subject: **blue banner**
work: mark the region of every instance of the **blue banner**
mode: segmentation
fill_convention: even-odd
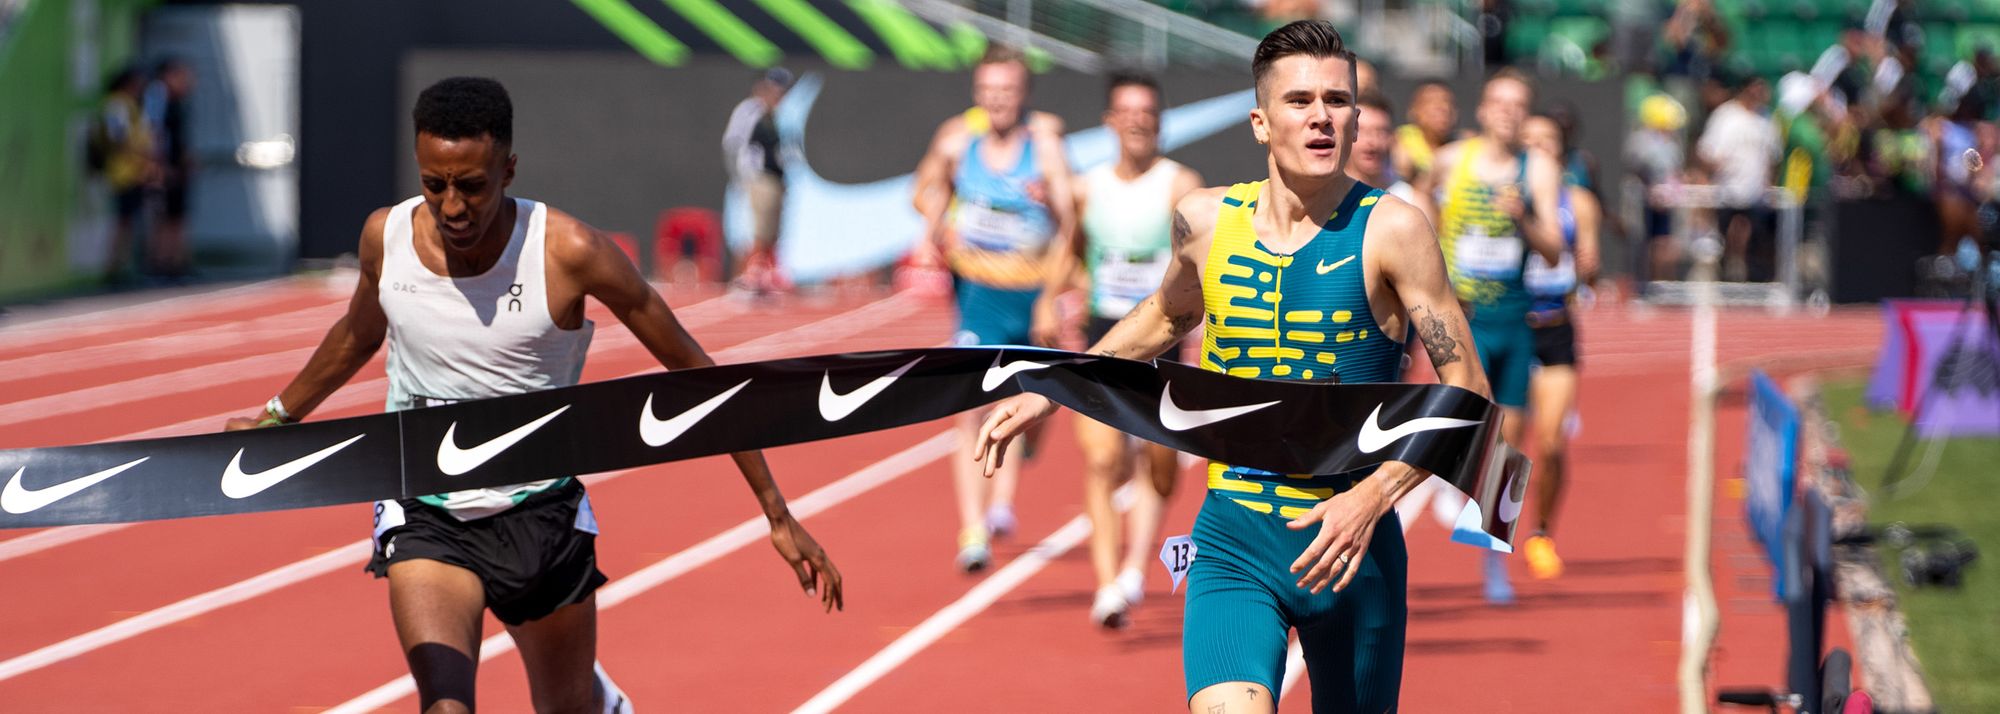
[[[1786,595],[1792,569],[1783,543],[1786,521],[1790,517],[1795,478],[1800,417],[1797,409],[1773,381],[1762,371],[1753,371],[1750,379],[1749,426],[1744,473],[1746,484],[1746,513],[1751,531],[1763,546],[1773,571],[1774,597],[1782,600]]]

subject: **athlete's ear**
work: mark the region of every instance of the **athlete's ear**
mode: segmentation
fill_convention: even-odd
[[[515,177],[516,169],[517,155],[510,152],[507,157],[505,164],[504,176],[502,184],[503,189],[511,186],[511,182]]]
[[[1250,114],[1251,126],[1255,140],[1260,144],[1268,144],[1270,137],[1270,132],[1266,118],[1260,106],[1251,110]]]

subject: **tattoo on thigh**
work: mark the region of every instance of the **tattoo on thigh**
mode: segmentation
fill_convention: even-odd
[[[1417,332],[1435,368],[1459,361],[1463,358],[1458,352],[1458,342],[1451,334],[1447,321],[1425,306],[1418,306],[1410,311],[1417,327]]]
[[[1207,709],[1208,714],[1226,714],[1227,709],[1226,704],[1216,704],[1211,706]]]

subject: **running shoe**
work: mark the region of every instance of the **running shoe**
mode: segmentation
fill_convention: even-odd
[[[1119,573],[1114,582],[1119,592],[1129,606],[1136,607],[1143,600],[1144,594],[1143,588],[1144,584],[1143,572],[1136,569],[1125,569]]]
[[[986,514],[987,527],[988,531],[993,538],[1005,538],[1011,536],[1016,530],[1018,525],[1017,520],[1011,506],[1000,504],[990,506]]]
[[[1093,622],[1106,629],[1119,629],[1127,624],[1130,605],[1120,591],[1121,587],[1117,583],[1099,588],[1095,596],[1090,615]]]
[[[992,556],[987,536],[975,529],[962,534],[959,540],[959,550],[955,561],[958,568],[964,573],[977,573],[991,565]]]
[[[602,694],[604,707],[603,711],[609,714],[634,714],[634,708],[631,700],[609,677],[601,663],[594,663],[594,670],[599,688]]]
[[[1527,540],[1523,549],[1523,554],[1531,572],[1537,579],[1552,579],[1560,576],[1564,565],[1556,552],[1552,539],[1545,535],[1536,535]]]

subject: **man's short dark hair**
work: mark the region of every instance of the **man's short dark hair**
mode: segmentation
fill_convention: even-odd
[[[1123,87],[1141,87],[1151,90],[1157,102],[1164,102],[1163,93],[1159,84],[1155,78],[1147,73],[1131,70],[1121,70],[1111,74],[1107,83],[1106,97],[1107,105],[1117,90]]]
[[[1412,90],[1411,95],[1413,99],[1419,93],[1429,88],[1436,88],[1451,94],[1455,92],[1450,82],[1440,77],[1428,77],[1417,82]]]
[[[451,77],[427,87],[419,96],[412,114],[416,132],[450,140],[476,139],[481,136],[490,136],[498,145],[511,146],[512,132],[512,114],[511,101],[505,88],[496,80],[474,77]]]
[[[1322,20],[1299,20],[1280,27],[1265,36],[1254,51],[1252,65],[1253,80],[1261,97],[1263,79],[1275,62],[1285,57],[1301,55],[1317,58],[1338,58],[1350,63],[1350,83],[1355,82],[1355,54],[1347,48],[1338,30],[1329,22]]]
[[[1357,101],[1358,106],[1377,110],[1393,118],[1394,114],[1393,108],[1388,98],[1379,92],[1369,91],[1361,94]]]

